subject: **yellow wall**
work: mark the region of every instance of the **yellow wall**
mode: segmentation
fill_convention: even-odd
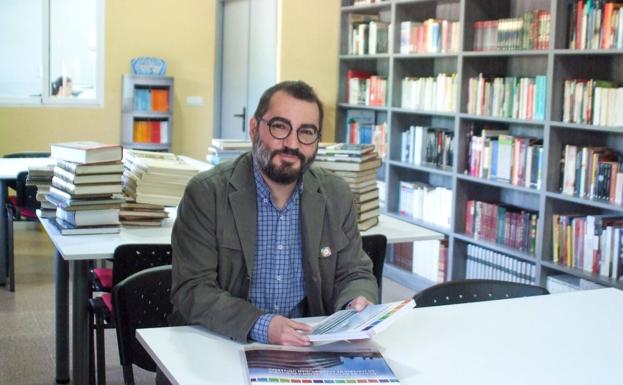
[[[0,107],[0,154],[28,150],[48,150],[50,143],[75,140],[93,140],[116,144],[120,140],[121,100],[121,75],[129,72],[131,58],[139,56],[159,56],[168,61],[167,75],[175,77],[173,151],[204,160],[212,136],[216,5],[215,0],[134,0],[130,1],[106,0],[105,45],[105,91],[103,108],[26,107]],[[279,4],[282,23],[280,27],[279,43],[280,49],[277,79],[303,79],[314,87],[325,104],[326,113],[323,140],[333,140],[337,91],[337,69],[339,0],[280,0]],[[186,105],[186,96],[203,96],[204,106],[192,107]]]
[[[335,141],[335,110],[337,102],[339,28],[340,6],[340,0],[280,0],[280,7],[281,22],[278,40],[278,80],[303,80],[313,86],[324,104],[325,115],[322,141]]]
[[[156,56],[164,58],[168,63],[167,75],[175,77],[175,89],[173,151],[187,154],[194,157],[204,158],[211,138],[213,110],[212,101],[214,70],[215,2],[202,0],[158,0],[134,0],[130,1],[108,0],[106,4],[105,43],[105,91],[103,108],[24,107],[0,108],[0,153],[28,150],[47,150],[52,142],[76,140],[93,140],[117,144],[120,139],[121,101],[121,75],[130,71],[130,59],[139,56]],[[186,96],[203,96],[205,103],[202,107],[190,107],[185,105]]]

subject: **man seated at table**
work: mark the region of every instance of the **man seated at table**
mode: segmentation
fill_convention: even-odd
[[[309,345],[309,326],[289,319],[298,317],[328,315],[345,307],[360,310],[377,300],[378,287],[372,272],[372,262],[362,249],[351,191],[343,180],[321,169],[310,169],[318,148],[323,118],[323,107],[314,90],[302,81],[288,81],[277,84],[265,91],[249,124],[253,147],[251,152],[200,174],[189,182],[180,204],[172,235],[173,259],[172,302],[175,309],[170,319],[171,324],[200,324],[233,340],[245,342],[249,339],[265,343],[292,345]]]

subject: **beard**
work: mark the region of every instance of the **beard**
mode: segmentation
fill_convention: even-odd
[[[316,150],[311,157],[307,158],[297,149],[285,148],[272,151],[262,142],[258,135],[253,141],[253,154],[259,168],[267,177],[276,183],[286,185],[298,181],[306,171],[311,167],[316,155]],[[275,156],[280,154],[285,154],[299,157],[300,165],[298,169],[294,167],[293,163],[283,161],[281,166],[274,165],[272,161]]]

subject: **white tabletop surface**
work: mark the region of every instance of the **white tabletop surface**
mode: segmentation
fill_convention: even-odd
[[[611,288],[544,296],[415,309],[372,340],[402,383],[407,385],[472,384],[483,385],[580,384],[621,385],[620,367],[623,357],[623,334],[620,329],[623,318],[623,291]],[[137,330],[139,340],[173,382],[186,385],[201,384],[246,384],[245,368],[241,352],[242,345],[217,336],[197,326]]]
[[[177,213],[176,208],[167,208],[170,217],[165,219],[161,227],[147,228],[141,228],[121,227],[119,234],[102,234],[61,236],[56,226],[47,219],[40,219],[56,248],[66,260],[79,260],[112,258],[115,248],[120,245],[136,243],[143,244],[166,244],[170,243],[172,227]],[[443,235],[381,214],[379,225],[361,234],[386,234],[389,243],[434,239],[440,239]]]
[[[19,173],[23,171],[27,171],[29,166],[42,166],[48,164],[54,164],[54,160],[51,158],[0,158],[0,179],[12,179],[16,178]]]

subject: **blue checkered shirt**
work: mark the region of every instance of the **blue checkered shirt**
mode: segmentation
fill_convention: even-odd
[[[303,316],[301,306],[297,306],[305,298],[305,293],[302,260],[302,244],[300,226],[300,197],[303,187],[300,181],[283,209],[279,210],[275,207],[268,187],[254,163],[254,175],[257,193],[257,231],[256,250],[249,294],[249,301],[264,313],[255,323],[250,334],[250,338],[259,342],[268,343],[268,326],[275,315],[280,315],[290,318],[294,318]]]

